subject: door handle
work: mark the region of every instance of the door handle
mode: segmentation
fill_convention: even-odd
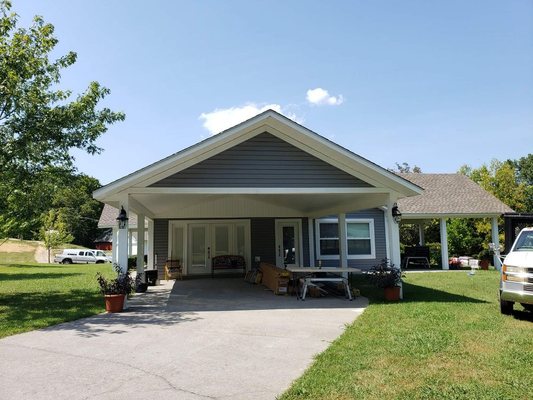
[[[208,247],[207,250],[207,256],[209,260],[211,258],[210,253],[210,247]]]
[[[278,257],[281,257],[281,245],[278,245]]]

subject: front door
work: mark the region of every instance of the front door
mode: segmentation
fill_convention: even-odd
[[[189,243],[188,272],[192,274],[205,274],[210,273],[210,268],[211,250],[209,246],[208,228],[209,224],[189,224],[189,236],[190,240]]]
[[[276,263],[278,267],[283,268],[290,266],[301,266],[302,260],[301,225],[301,220],[276,220]]]

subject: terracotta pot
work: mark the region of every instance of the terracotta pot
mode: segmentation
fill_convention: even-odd
[[[385,288],[384,289],[385,299],[389,301],[398,301],[400,298],[400,287],[387,287]]]
[[[123,311],[124,302],[125,296],[124,294],[119,294],[115,295],[105,295],[105,306],[106,312],[111,313],[119,312]]]
[[[488,270],[489,268],[489,260],[483,259],[484,260],[480,260],[478,266],[483,270]]]

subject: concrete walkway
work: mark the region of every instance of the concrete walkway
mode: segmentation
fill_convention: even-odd
[[[246,284],[240,279],[205,279],[177,281],[172,289],[173,282],[150,288],[149,292],[130,301],[128,311],[120,314],[104,314],[40,330],[0,339],[0,398],[11,399],[228,399],[274,399],[288,388],[293,380],[300,376],[312,362],[313,356],[322,351],[365,309],[366,299],[360,298],[351,302],[338,298],[307,299],[304,303],[288,296],[276,296],[262,287]]]

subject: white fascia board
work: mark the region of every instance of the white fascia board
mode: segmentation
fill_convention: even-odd
[[[232,194],[359,194],[388,193],[388,191],[382,188],[293,188],[271,188],[269,187],[265,188],[261,187],[257,188],[251,187],[238,187],[234,188],[230,187],[226,188],[214,187],[186,187],[180,188],[148,187],[146,188],[132,188],[128,190],[128,194],[225,194],[229,195]]]
[[[267,117],[263,116],[258,120],[253,118],[225,131],[218,134],[141,169],[115,181],[93,192],[93,197],[98,200],[102,201],[109,196],[136,186],[144,187],[163,178],[202,161],[236,145],[254,136],[263,132],[262,126],[264,125],[263,120]]]
[[[423,193],[423,189],[409,181],[354,153],[308,129],[294,122],[276,114],[271,117],[279,122],[272,127],[277,130],[271,133],[280,138],[336,167],[361,179],[375,186],[385,186],[395,190],[401,194],[401,197],[414,195]],[[287,124],[293,130],[292,135],[287,134],[283,132],[287,128]],[[359,168],[362,165],[363,169]]]
[[[498,217],[504,214],[500,213],[440,213],[402,213],[402,220],[411,220],[422,219],[426,220],[429,219],[452,218],[485,218]]]

